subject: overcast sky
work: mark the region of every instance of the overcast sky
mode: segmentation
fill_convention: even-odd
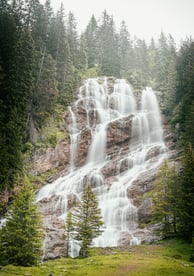
[[[185,39],[186,36],[190,36],[194,37],[194,0],[51,0],[51,4],[55,12],[60,6],[61,2],[63,2],[66,14],[70,11],[73,12],[77,21],[78,30],[83,31],[88,23],[93,13],[97,20],[102,13],[106,9],[109,15],[113,15],[117,29],[118,29],[122,20],[125,20],[132,38],[135,34],[139,38],[145,38],[148,42],[152,36],[157,39],[162,30],[167,34],[171,33],[178,44],[181,39]],[[45,0],[40,0],[43,4]]]

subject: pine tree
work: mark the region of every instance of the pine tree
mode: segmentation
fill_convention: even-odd
[[[154,39],[152,38],[148,49],[149,61],[149,82],[152,88],[155,89],[156,89],[156,71],[157,55],[157,49]]]
[[[134,47],[133,66],[133,70],[131,78],[131,82],[135,87],[136,88],[141,89],[147,85],[149,78],[149,69],[148,52],[148,48],[145,41],[141,39],[136,39]]]
[[[179,123],[179,136],[183,140],[183,144],[190,142],[192,143],[192,147],[194,147],[193,123],[194,117],[194,112],[193,114],[194,106],[194,80],[193,76],[194,72],[194,41],[191,39],[189,39],[183,43],[179,52],[178,60],[177,64],[178,80],[178,85],[176,93],[176,98],[177,102],[178,112],[175,123]]]
[[[132,43],[130,39],[130,35],[127,28],[125,21],[122,21],[121,24],[119,36],[119,50],[120,68],[120,74],[122,78],[129,79],[129,77],[131,73],[132,61],[133,51],[132,47]]]
[[[79,79],[83,78],[83,77],[87,71],[88,67],[88,61],[87,50],[85,36],[83,35],[81,35],[80,39],[79,52],[77,64],[78,72],[78,76],[81,78]]]
[[[174,236],[177,232],[178,210],[178,203],[180,191],[178,178],[178,174],[175,167],[170,168],[166,159],[158,171],[157,180],[155,184],[155,187],[151,193],[152,203],[152,208],[153,222],[162,223],[161,231],[162,237],[166,237],[173,234]]]
[[[102,18],[101,23],[98,29],[98,34],[97,38],[99,51],[98,54],[98,63],[100,67],[100,74],[102,75],[119,77],[120,75],[120,68],[119,51],[118,36],[116,32],[115,25],[114,21],[112,16],[109,16],[105,9],[102,15]]]
[[[42,237],[40,229],[40,219],[37,212],[37,208],[33,201],[34,201],[34,196],[33,191],[29,182],[25,176],[24,183],[25,183],[21,189],[18,193],[15,199],[12,203],[6,215],[6,222],[0,230],[0,241],[1,259],[0,263],[3,265],[12,264],[16,265],[27,266],[36,265],[40,259],[41,255]]]
[[[155,87],[159,92],[160,90],[161,105],[161,109],[165,114],[170,116],[172,111],[175,104],[175,94],[177,83],[177,77],[176,66],[177,58],[176,49],[173,37],[170,34],[167,38],[163,32],[161,32],[160,39],[159,37],[158,44],[156,58],[156,63],[155,67],[156,73],[155,75],[156,79],[156,83]]]
[[[67,36],[68,42],[70,49],[70,53],[72,61],[73,64],[76,69],[77,64],[78,52],[78,42],[77,25],[76,20],[74,14],[71,12],[70,11],[68,15],[67,26]]]
[[[27,134],[27,139],[29,139],[33,144],[34,140],[30,133],[31,127],[31,123],[36,126],[36,129],[41,129],[42,127],[48,119],[51,114],[53,114],[54,106],[56,102],[57,89],[56,76],[56,70],[55,63],[51,55],[46,53],[43,54],[39,53],[39,56],[43,57],[38,60],[40,64],[37,64],[35,72],[35,82],[32,90],[32,94],[31,99],[26,132]]]
[[[100,228],[103,224],[100,210],[98,207],[98,203],[97,199],[90,186],[88,185],[84,188],[81,202],[76,206],[72,212],[72,219],[74,227],[75,236],[75,240],[81,241],[81,246],[80,255],[84,257],[88,257],[88,249],[91,244],[92,244],[92,240],[98,236],[103,232]]]
[[[66,242],[65,255],[67,257],[69,256],[70,242],[71,236],[70,236],[72,231],[73,231],[72,213],[69,211],[66,218],[65,225],[66,238],[65,241]]]
[[[89,22],[83,35],[85,35],[84,36],[86,43],[88,59],[88,64],[89,68],[92,68],[96,66],[97,64],[97,57],[98,53],[97,42],[97,33],[98,27],[96,19],[94,15],[93,14]]]
[[[187,144],[189,145],[185,146],[184,153],[182,157],[182,165],[183,165],[181,174],[180,175],[180,181],[181,187],[179,197],[179,218],[180,222],[179,227],[179,232],[181,236],[190,242],[192,242],[192,240],[194,236],[194,151],[191,144]]]

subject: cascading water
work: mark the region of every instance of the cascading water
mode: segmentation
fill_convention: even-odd
[[[70,139],[71,143],[70,147],[71,147],[70,153],[71,151],[70,160],[70,164],[71,170],[74,170],[74,166],[75,154],[77,146],[77,141],[79,133],[78,132],[77,127],[76,118],[70,106],[69,109],[69,110],[71,117],[72,122],[71,123],[69,133],[70,131]]]
[[[118,246],[123,237],[128,237],[130,244],[136,244],[141,242],[135,234],[138,226],[138,219],[137,208],[128,194],[128,189],[141,173],[147,170],[150,163],[147,157],[150,151],[156,147],[161,151],[157,161],[160,162],[164,157],[165,147],[159,109],[156,97],[151,88],[147,88],[142,92],[141,105],[137,103],[130,86],[124,79],[116,79],[111,90],[106,77],[102,83],[102,79],[88,79],[80,89],[78,94],[78,98],[73,107],[74,111],[69,107],[70,118],[71,123],[69,127],[71,140],[70,153],[70,172],[57,180],[51,184],[44,186],[39,192],[37,196],[37,201],[47,198],[58,197],[57,204],[61,204],[61,218],[65,218],[68,211],[68,197],[73,195],[79,201],[85,182],[89,183],[96,194],[98,198],[104,222],[104,226],[102,235],[94,240],[94,246]],[[107,149],[109,126],[115,122],[122,123],[129,120],[127,118],[132,120],[131,132],[128,145],[125,145],[125,154],[119,154],[115,160],[115,164],[114,178],[111,183],[107,183],[103,174],[103,170],[110,162],[113,158]],[[75,163],[76,153],[78,150],[78,138],[83,129],[89,129],[91,136],[90,146],[88,148],[86,162],[83,166],[76,168]],[[86,114],[85,121],[85,125],[79,126],[79,120],[75,112],[80,108],[84,109]],[[71,255],[76,257],[75,246],[75,241],[72,240],[73,247]],[[122,169],[124,163],[125,169]]]

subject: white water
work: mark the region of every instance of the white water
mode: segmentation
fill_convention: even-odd
[[[69,112],[71,116],[71,123],[69,131],[70,135],[70,139],[71,143],[70,148],[70,163],[71,171],[75,170],[74,169],[74,164],[75,156],[77,148],[77,142],[79,134],[78,132],[76,118],[70,106],[69,108]]]
[[[135,231],[138,226],[138,220],[137,209],[132,203],[127,194],[127,189],[138,176],[141,173],[145,171],[149,165],[149,160],[146,161],[147,152],[157,146],[161,148],[161,156],[159,156],[158,163],[164,158],[162,151],[165,147],[163,139],[163,134],[158,104],[154,93],[150,87],[146,89],[142,92],[141,105],[138,109],[131,87],[122,79],[116,80],[112,92],[109,91],[106,77],[103,83],[99,84],[97,79],[88,79],[79,91],[78,99],[73,107],[77,110],[80,106],[86,110],[86,123],[85,127],[91,129],[92,139],[89,149],[86,164],[80,168],[75,168],[74,161],[77,149],[77,138],[79,134],[77,119],[71,108],[69,108],[71,119],[70,132],[71,142],[70,173],[58,179],[51,184],[44,186],[38,193],[37,200],[57,195],[59,199],[58,203],[61,207],[61,217],[65,219],[68,209],[68,195],[73,194],[80,200],[85,181],[90,183],[99,200],[99,206],[101,209],[104,222],[103,234],[94,240],[94,246],[117,246],[123,234],[127,234],[131,236],[131,244],[137,244],[141,242],[135,235]],[[128,152],[126,156],[118,161],[115,181],[110,185],[106,185],[101,169],[108,161],[106,154],[107,130],[108,124],[117,119],[123,119],[130,114],[133,114],[132,133],[132,137]],[[72,247],[71,254],[74,258],[79,247],[76,242],[72,240]],[[120,170],[122,163],[128,164],[128,169],[121,173]],[[93,121],[91,121],[91,114],[93,114]]]

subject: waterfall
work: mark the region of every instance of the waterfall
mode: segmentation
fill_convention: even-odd
[[[138,227],[138,215],[137,208],[128,194],[128,190],[141,173],[145,172],[151,165],[148,157],[150,152],[157,148],[159,151],[159,156],[156,162],[161,162],[165,156],[164,147],[165,149],[160,113],[158,103],[155,95],[151,88],[143,89],[140,103],[137,103],[130,85],[123,79],[119,79],[108,83],[107,78],[101,79],[87,79],[79,91],[78,96],[73,108],[69,107],[70,121],[69,131],[71,140],[70,151],[70,173],[63,176],[58,179],[51,184],[44,186],[39,192],[36,200],[40,202],[46,198],[51,200],[55,195],[58,199],[57,204],[61,204],[61,211],[60,218],[65,218],[68,211],[68,197],[71,195],[80,200],[85,182],[89,182],[99,201],[104,223],[102,235],[93,241],[93,246],[115,246],[119,245],[122,239],[128,237],[129,241],[131,245],[137,244],[142,241],[136,234]],[[122,150],[116,154],[114,177],[110,184],[105,178],[103,172],[113,160],[107,148],[109,129],[115,123],[128,123],[129,118],[132,121],[130,138],[122,153]],[[89,144],[86,161],[81,167],[75,167],[76,152],[79,150],[78,145],[78,138],[83,129],[88,129],[91,134],[91,140]],[[77,112],[80,108],[85,110],[85,119],[84,126],[80,127]],[[76,256],[74,247],[72,256]],[[76,244],[73,240],[71,244]],[[115,149],[121,144],[121,141]]]
[[[100,127],[96,127],[95,132],[93,135],[92,142],[92,143],[89,149],[88,156],[88,163],[92,162],[93,164],[97,163],[101,163],[103,162],[105,158],[106,142],[106,124],[101,124],[101,126]]]
[[[70,139],[71,143],[70,148],[70,168],[72,172],[74,169],[74,165],[75,155],[77,147],[77,143],[78,135],[79,134],[77,128],[76,118],[70,106],[69,108],[69,112],[71,116],[71,122],[69,131],[70,133]]]

